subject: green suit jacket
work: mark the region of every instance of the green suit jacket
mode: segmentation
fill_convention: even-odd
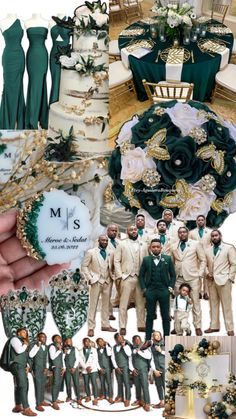
[[[161,254],[161,258],[159,263],[160,265],[161,279],[162,283],[166,285],[167,289],[169,287],[174,288],[174,286],[176,281],[176,277],[174,265],[170,256],[163,254]],[[144,260],[143,261],[140,270],[139,276],[139,280],[140,286],[142,290],[150,288],[149,287],[151,279],[152,269],[153,257],[151,256],[147,256],[142,259]]]

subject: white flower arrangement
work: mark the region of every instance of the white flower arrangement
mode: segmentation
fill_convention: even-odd
[[[173,4],[169,4],[166,6],[159,7],[159,1],[150,9],[157,14],[161,23],[165,23],[170,29],[174,29],[179,27],[183,25],[190,27],[192,26],[192,20],[196,19],[196,15],[193,11],[193,6],[186,2],[181,5]]]

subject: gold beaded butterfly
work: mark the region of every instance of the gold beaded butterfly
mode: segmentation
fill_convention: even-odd
[[[211,165],[220,176],[223,172],[224,170],[224,157],[225,151],[219,150],[217,150],[215,144],[211,144],[206,146],[202,147],[196,152],[196,156],[204,161],[211,161]]]
[[[233,196],[232,192],[228,192],[223,198],[216,199],[211,205],[211,208],[217,212],[217,214],[220,214],[224,209],[229,207],[232,204]]]
[[[139,201],[135,198],[134,197],[133,190],[133,186],[131,182],[127,181],[125,181],[124,186],[125,184],[125,189],[123,194],[128,200],[131,207],[141,208]]]
[[[149,140],[145,142],[147,145],[147,156],[149,157],[153,157],[160,160],[168,160],[170,159],[170,155],[166,146],[163,146],[164,141],[165,143],[166,138],[167,130],[164,128],[155,133]]]
[[[160,205],[161,205],[168,208],[173,208],[177,207],[179,208],[183,207],[188,199],[192,197],[192,195],[189,190],[189,188],[187,183],[184,179],[180,179],[176,181],[175,186],[174,185],[175,190],[169,194],[168,194],[160,201]]]

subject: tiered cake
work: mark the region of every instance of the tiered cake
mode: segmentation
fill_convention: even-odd
[[[59,136],[67,137],[73,126],[73,134],[77,155],[81,157],[86,157],[90,155],[105,155],[111,153],[111,146],[108,140],[108,51],[108,17],[106,4],[99,1],[94,3],[85,2],[85,5],[81,6],[76,9],[72,23],[73,31],[73,41],[72,50],[67,48],[66,55],[60,56],[61,70],[59,101],[52,104],[50,108],[49,119],[49,138],[54,139]]]

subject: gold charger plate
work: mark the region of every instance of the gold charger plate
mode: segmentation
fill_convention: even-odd
[[[226,47],[226,43],[223,40],[219,39],[212,39],[208,38],[210,39],[200,39],[197,43],[197,44],[199,48],[202,52],[213,53],[218,53],[223,52]]]
[[[187,62],[190,58],[191,54],[190,55],[190,51],[185,48],[181,47],[177,48],[170,47],[165,49],[160,53],[160,59],[161,57],[162,61],[167,62],[168,57],[170,50],[172,50],[173,52],[173,61],[174,62],[170,61],[167,63],[172,64],[179,63],[181,62],[178,62],[179,55],[179,51],[182,50],[184,50],[183,59],[182,63],[183,63]],[[174,50],[177,53],[175,54],[174,55]],[[176,55],[176,60],[175,58],[175,55]]]

